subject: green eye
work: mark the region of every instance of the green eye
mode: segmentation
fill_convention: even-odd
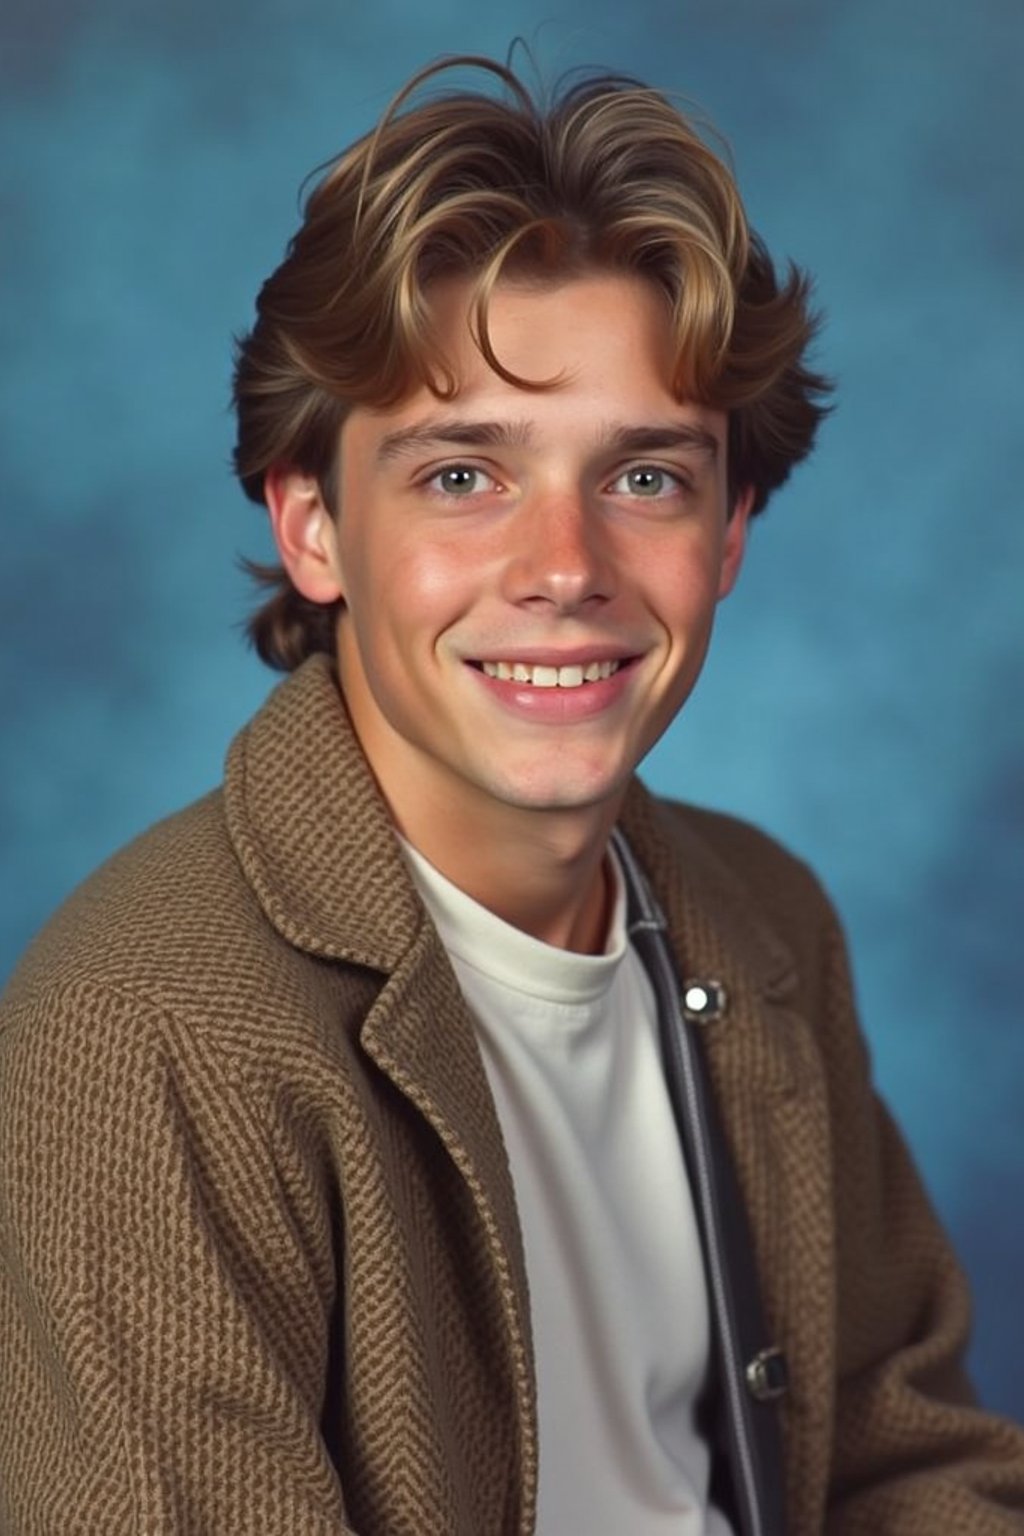
[[[666,478],[662,471],[654,469],[640,469],[630,472],[629,478],[631,486],[638,494],[647,495],[656,495],[664,489]]]
[[[640,465],[622,473],[613,484],[612,489],[616,494],[620,494],[652,499],[670,495],[679,490],[680,483],[677,477],[666,470],[650,465]]]
[[[481,472],[473,467],[456,465],[440,470],[434,479],[438,487],[445,494],[456,496],[466,495],[480,489]]]

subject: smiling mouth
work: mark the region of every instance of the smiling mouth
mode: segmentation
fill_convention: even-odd
[[[541,688],[576,688],[610,678],[624,663],[618,659],[563,666],[535,665],[509,661],[475,663],[488,677],[501,681],[518,683]]]

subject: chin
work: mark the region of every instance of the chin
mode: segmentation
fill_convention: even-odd
[[[567,778],[529,783],[506,783],[498,792],[498,797],[508,805],[521,809],[542,812],[559,812],[582,811],[604,805],[621,798],[632,771],[622,774]]]

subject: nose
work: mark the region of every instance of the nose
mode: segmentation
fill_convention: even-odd
[[[573,613],[586,606],[607,601],[614,593],[614,576],[606,534],[599,512],[579,489],[537,494],[517,509],[515,533],[506,568],[506,596],[515,603],[550,608],[562,613]]]

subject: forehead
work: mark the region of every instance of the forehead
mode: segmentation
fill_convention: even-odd
[[[436,283],[429,292],[430,315],[441,348],[457,367],[460,387],[486,383],[485,372],[495,373],[480,344],[483,326],[500,366],[521,380],[537,383],[562,377],[569,382],[590,363],[625,346],[638,369],[646,367],[667,388],[671,374],[672,355],[670,310],[666,297],[652,282],[633,274],[593,270],[558,279],[526,274],[502,278],[487,295],[485,312],[480,308],[477,283],[470,276]]]
[[[398,432],[455,412],[460,418],[501,420],[525,443],[566,426],[576,430],[589,421],[596,435],[624,425],[640,426],[684,419],[704,425],[718,441],[724,433],[724,417],[718,412],[681,400],[673,393],[674,331],[668,300],[658,286],[641,277],[627,273],[590,271],[559,280],[519,277],[503,279],[489,293],[485,317],[479,313],[477,283],[471,276],[435,282],[428,292],[429,314],[437,349],[437,375],[450,383],[450,390],[420,385],[395,404],[385,408],[357,407],[348,418],[342,441],[380,442]]]

